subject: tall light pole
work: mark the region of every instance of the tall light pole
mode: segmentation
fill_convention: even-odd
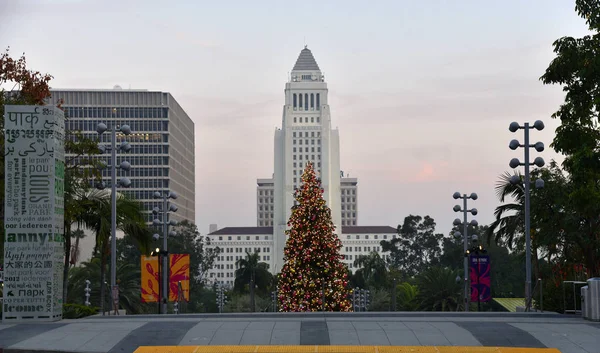
[[[111,177],[111,283],[111,296],[114,306],[118,297],[118,285],[116,279],[116,233],[117,221],[116,192],[117,184],[116,179],[117,161],[116,154],[117,150],[116,143],[116,137],[117,131],[127,136],[131,134],[131,128],[127,125],[118,126],[113,125],[111,129],[111,145],[110,149],[111,153],[111,161],[110,165]],[[97,133],[101,135],[109,129],[105,123],[99,123],[96,128]],[[132,148],[127,141],[123,141],[118,149],[127,153]],[[128,178],[124,177],[119,180],[119,185],[123,187],[128,187],[132,184]],[[124,161],[120,163],[119,168],[125,171],[129,171],[131,167],[130,162]],[[103,146],[99,146],[101,153],[105,152],[107,148]],[[104,188],[104,184],[101,182],[98,186],[99,190]]]
[[[524,129],[524,143],[522,144],[516,139],[511,140],[509,144],[510,149],[515,150],[520,147],[524,148],[524,162],[520,162],[518,158],[511,159],[509,166],[514,169],[520,166],[524,166],[524,191],[525,203],[524,207],[525,217],[526,262],[526,278],[525,285],[526,311],[529,311],[531,300],[531,249],[530,226],[530,159],[529,150],[532,146],[539,152],[544,151],[544,145],[541,141],[534,144],[530,144],[529,134],[529,130],[534,128],[539,131],[544,130],[544,123],[540,120],[536,120],[532,127],[527,122],[522,126],[517,122],[512,122],[509,126],[509,131],[514,133],[520,129]],[[536,157],[532,163],[539,167],[543,167],[545,163],[543,157]],[[517,184],[521,182],[520,177],[515,174],[510,180],[512,184]],[[536,188],[542,188],[544,184],[543,180],[539,179],[535,183]]]
[[[158,218],[153,220],[153,225],[158,226],[162,226],[163,248],[161,252],[163,254],[162,263],[162,303],[161,307],[162,314],[167,314],[167,305],[169,298],[168,284],[169,279],[168,254],[168,236],[173,236],[177,235],[174,231],[168,232],[168,226],[176,226],[177,222],[174,220],[169,220],[169,213],[178,211],[177,206],[169,202],[169,199],[177,200],[177,194],[173,192],[162,192],[156,191],[153,196],[158,199],[162,198],[162,209],[155,207],[152,212],[156,215],[162,214],[162,221]],[[160,235],[154,233],[153,238],[157,240]]]
[[[453,199],[463,199],[463,206],[457,205],[453,207],[454,212],[463,212],[463,222],[458,218],[454,220],[453,224],[456,226],[463,225],[463,237],[464,253],[466,253],[468,246],[468,225],[477,226],[478,224],[476,220],[471,220],[470,224],[467,221],[467,214],[470,213],[475,216],[478,212],[476,208],[470,209],[467,208],[467,199],[477,200],[478,196],[475,192],[469,195],[458,192],[453,193]],[[464,284],[463,288],[464,292],[464,298],[465,312],[469,312],[470,296],[468,295],[469,269],[468,258],[464,258],[463,262],[464,268]],[[457,235],[455,232],[455,236],[460,236],[460,231]]]

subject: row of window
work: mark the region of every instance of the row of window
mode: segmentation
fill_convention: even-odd
[[[356,198],[354,197],[346,197],[342,196],[342,202],[346,202],[350,203],[351,202],[355,203],[356,202]]]
[[[145,119],[156,118],[168,118],[168,108],[154,108],[132,107],[121,107],[117,108],[105,107],[65,107],[65,113],[68,118],[121,118],[130,119],[141,118]]]
[[[312,137],[313,139],[316,135],[316,137],[320,137],[321,135],[319,131],[318,130],[315,135],[315,132],[316,131],[312,131],[310,135],[310,136],[308,131],[304,131],[304,137],[302,132],[293,132],[293,136],[294,138],[299,137],[299,138],[306,137]]]
[[[297,93],[299,94],[293,93],[293,107],[295,111],[298,108],[302,108],[305,110],[309,110],[309,106],[311,110],[320,110],[320,93],[316,93],[316,95],[313,93],[307,94],[309,93]],[[316,97],[316,102],[314,101]]]
[[[343,204],[342,203],[341,208],[342,211],[346,210],[346,205],[349,211],[352,210],[356,210],[356,204],[351,204],[345,205],[347,204]]]
[[[342,226],[356,226],[356,220],[350,220],[342,219]]]
[[[258,226],[265,227],[273,226],[273,221],[271,220],[261,220],[258,222]]]
[[[353,213],[347,212],[342,212],[342,217],[347,218],[356,218],[356,214],[354,211]]]
[[[303,160],[303,155],[301,154],[293,154],[293,160],[297,160],[297,155],[299,160]],[[315,160],[315,156],[314,153],[309,159],[309,155],[305,155],[305,159],[308,160]],[[319,154],[317,156],[319,161],[320,159],[321,161],[321,155]]]
[[[269,190],[259,190],[259,195],[262,196],[263,196],[263,194],[266,196],[273,196],[273,190],[271,189]]]
[[[262,213],[264,212],[259,212],[259,218],[266,219],[264,218],[270,219],[268,218],[272,219],[273,217],[273,213],[268,212]]]
[[[169,168],[157,167],[139,167],[132,165],[132,166],[129,172],[127,172],[127,176],[131,179],[134,177],[150,177],[169,176]],[[103,170],[102,173],[103,179],[110,179],[110,172],[107,170]]]
[[[309,147],[297,147],[299,148],[293,147],[293,151],[294,153],[298,152],[302,153],[303,152],[309,152]],[[314,147],[310,147],[310,152],[314,153],[315,151],[315,147],[313,146]],[[321,152],[321,148],[319,147],[317,147],[317,151],[320,152]]]
[[[295,140],[297,139],[293,139],[293,144],[295,145],[298,143],[300,145],[304,144],[302,139]],[[306,139],[304,140],[306,145],[309,145],[309,139]],[[311,139],[311,145],[315,145],[315,139]],[[318,139],[317,141],[317,145],[321,145],[321,139]],[[320,146],[319,148],[319,153],[320,151]]]
[[[261,211],[265,210],[263,211],[270,211],[268,210],[272,211],[274,210],[274,206],[272,205],[259,205],[259,210]]]
[[[342,251],[349,252],[361,252],[363,251],[363,247],[361,246],[353,246],[355,247],[349,246],[347,246],[342,248]],[[381,247],[379,246],[365,246],[364,249],[365,252],[369,252],[369,253],[373,251],[379,252],[381,251]]]
[[[117,157],[117,164],[119,164],[123,161],[128,161],[131,165],[132,169],[137,166],[149,165],[152,166],[169,166],[169,157],[165,156],[154,156],[150,155],[140,156],[133,156],[123,155]],[[104,172],[109,172],[109,170],[105,169]],[[105,163],[109,164],[109,160]]]
[[[268,203],[272,204],[274,203],[274,199],[272,196],[271,198],[265,197],[266,198],[260,197],[259,199],[259,203],[262,204]]]
[[[218,239],[219,241],[223,241],[224,239],[224,237],[222,236],[218,236]],[[251,236],[245,236],[245,240],[249,241],[250,239],[251,241]],[[255,240],[260,240],[260,236],[258,235],[256,235],[254,239]],[[263,239],[264,240],[269,240],[269,236],[267,235],[265,235]],[[236,238],[237,241],[240,241],[242,237],[238,235]],[[227,240],[230,241],[232,240],[232,236],[227,236]],[[213,239],[216,240],[218,240],[217,239]]]
[[[298,168],[302,169],[301,171],[300,169],[298,175],[301,175],[303,171],[303,166],[303,162],[297,162],[299,163],[293,162],[293,166],[294,168]],[[316,167],[320,169],[316,171],[319,173],[320,173],[321,162],[318,162]]]
[[[294,123],[309,123],[309,117],[294,117],[293,120]],[[315,119],[316,121],[316,123],[320,123],[320,117],[310,117],[310,123],[315,123]]]
[[[90,131],[95,132],[97,127],[99,123],[104,123],[110,128],[112,128],[113,123],[106,120],[97,120],[93,119],[89,120],[78,119],[76,120],[67,120],[65,126],[67,130],[76,131]],[[161,131],[168,131],[168,122],[156,120],[152,121],[137,121],[135,120],[125,123],[130,127],[132,132]]]
[[[341,194],[344,195],[356,195],[356,189],[341,189]]]

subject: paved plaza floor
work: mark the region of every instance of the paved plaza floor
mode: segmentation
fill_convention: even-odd
[[[593,352],[600,353],[600,323],[594,323],[570,316],[536,313],[366,313],[280,313],[129,316],[95,317],[77,320],[65,320],[53,323],[0,324],[0,347],[6,352],[113,352],[126,353],[165,352],[282,352],[286,351],[305,352],[311,351],[368,352],[391,352],[392,346],[405,348],[393,351],[432,352],[468,351],[489,352],[517,352],[512,348],[530,348],[534,351],[573,353]]]

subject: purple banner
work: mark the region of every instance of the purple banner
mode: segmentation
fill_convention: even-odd
[[[478,255],[474,254],[470,256],[470,272],[471,294],[471,301],[475,302],[479,301],[483,302],[487,302],[491,300],[490,257],[487,255]]]

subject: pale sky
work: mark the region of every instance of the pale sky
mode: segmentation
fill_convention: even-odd
[[[469,204],[480,212],[476,218],[482,225],[491,222],[497,201],[493,190],[500,174],[509,170],[508,161],[514,157],[522,158],[523,150],[511,151],[507,145],[512,138],[524,138],[508,131],[509,122],[544,120],[547,129],[532,132],[532,142],[543,141],[548,148],[541,155],[548,161],[560,158],[548,147],[558,124],[549,117],[564,99],[560,87],[543,86],[538,79],[553,58],[552,42],[562,36],[583,36],[586,32],[585,22],[575,14],[573,0],[492,0],[286,1],[29,0],[1,0],[0,5],[0,48],[10,47],[14,57],[25,51],[30,68],[54,75],[51,87],[109,89],[115,85],[171,92],[195,123],[196,145],[196,220],[202,235],[207,233],[210,222],[223,226],[256,226],[256,178],[270,177],[273,172],[273,133],[281,123],[284,84],[305,42],[312,51],[328,83],[333,126],[340,129],[341,164],[344,171],[359,179],[358,225],[399,225],[407,214],[430,215],[437,221],[438,231],[448,233],[454,218],[452,194],[478,192],[480,199]]]

